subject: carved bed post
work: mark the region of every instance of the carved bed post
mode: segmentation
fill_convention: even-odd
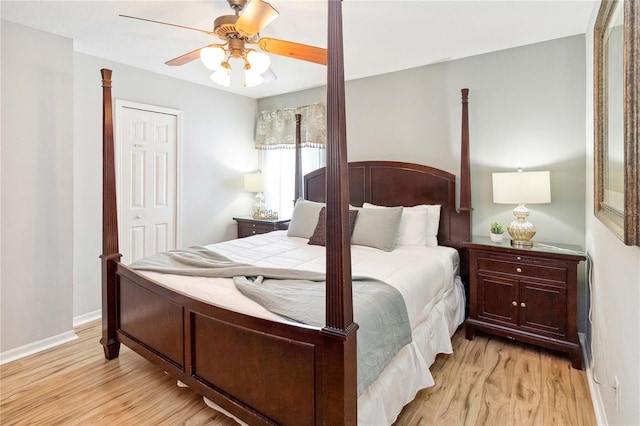
[[[302,180],[301,151],[301,114],[295,114],[295,121],[296,125],[295,136],[295,181],[294,198],[294,202],[303,196]]]
[[[326,248],[326,325],[322,331],[330,343],[330,350],[323,354],[324,382],[322,386],[326,390],[325,401],[323,408],[325,424],[336,424],[353,425],[357,424],[357,400],[356,331],[358,327],[353,321],[353,309],[351,279],[350,233],[348,216],[349,190],[346,135],[346,127],[341,0],[329,0],[328,5],[327,141],[326,187],[333,189],[326,192],[327,225]]]
[[[458,221],[452,230],[455,235],[455,240],[463,242],[470,240],[472,232],[471,213],[472,213],[471,200],[470,166],[469,143],[468,95],[469,88],[461,88],[462,102],[462,119],[461,142],[460,186],[460,195],[458,213]],[[461,247],[458,247],[461,255],[461,267],[460,274],[464,282],[468,282],[469,271],[468,270],[467,251]]]
[[[112,359],[119,356],[120,343],[117,339],[116,297],[117,299],[116,269],[121,257],[118,246],[118,238],[116,194],[115,162],[113,136],[113,120],[111,88],[111,77],[112,71],[107,69],[101,69],[103,93],[103,229],[103,243],[101,259],[102,267],[102,337],[100,342],[103,346],[106,359]]]
[[[470,168],[469,147],[469,130],[468,107],[468,97],[469,89],[465,88],[461,89],[462,99],[462,120],[461,143],[461,162],[460,185],[460,203],[459,212],[471,212]]]

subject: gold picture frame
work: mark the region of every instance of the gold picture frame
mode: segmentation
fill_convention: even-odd
[[[639,86],[637,80],[639,63],[638,44],[639,8],[636,0],[602,0],[594,28],[594,170],[595,179],[594,192],[595,215],[616,235],[627,245],[640,245],[640,180],[638,168],[639,158],[638,118]]]

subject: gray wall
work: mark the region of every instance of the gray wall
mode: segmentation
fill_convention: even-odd
[[[496,220],[508,225],[514,218],[512,212],[513,206],[492,203],[491,172],[512,171],[519,167],[529,170],[551,170],[551,204],[530,205],[531,213],[530,220],[537,226],[536,240],[584,246],[585,217],[585,132],[584,119],[585,97],[585,40],[581,35],[353,81],[346,82],[347,141],[350,161],[381,159],[425,163],[459,175],[460,117],[460,88],[470,88],[470,130],[473,220],[473,234],[488,235],[490,222]],[[326,88],[322,87],[259,100],[258,110],[301,105],[326,98]],[[583,269],[580,296],[579,329],[586,330],[586,296]]]
[[[2,139],[1,192],[1,304],[0,311],[1,337],[0,352],[70,331],[72,320],[72,295],[73,259],[68,254],[72,252],[73,240],[72,212],[73,208],[73,74],[72,41],[4,21],[1,30]]]

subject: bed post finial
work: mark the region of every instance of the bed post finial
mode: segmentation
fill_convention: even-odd
[[[112,98],[111,89],[111,79],[112,71],[108,69],[101,69],[103,93],[103,228],[103,244],[101,257],[102,269],[102,337],[100,341],[103,346],[106,359],[113,359],[119,355],[120,344],[117,339],[116,296],[116,269],[121,257],[118,247],[118,235],[116,197],[115,161],[114,150]]]

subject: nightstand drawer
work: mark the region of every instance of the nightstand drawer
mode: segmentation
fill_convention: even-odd
[[[267,233],[272,231],[289,229],[288,228],[290,220],[286,219],[267,220],[247,218],[233,218],[237,222],[238,236],[240,238]]]
[[[254,223],[238,223],[238,234],[243,236],[247,236],[266,233],[273,231],[274,227],[270,224]]]
[[[542,260],[533,257],[521,256],[504,256],[487,253],[480,253],[478,256],[478,272],[504,273],[513,276],[535,278],[555,281],[563,283],[567,281],[567,267],[565,263],[549,261],[548,259]]]

